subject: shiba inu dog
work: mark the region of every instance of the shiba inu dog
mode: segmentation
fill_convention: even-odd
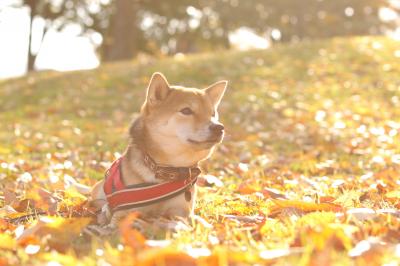
[[[216,145],[221,142],[224,136],[224,126],[219,122],[218,108],[227,86],[227,81],[220,81],[204,89],[190,88],[169,85],[167,79],[160,73],[154,73],[148,86],[146,98],[139,116],[130,127],[130,139],[128,147],[121,158],[114,162],[108,171],[105,180],[98,182],[93,188],[91,193],[93,205],[102,209],[99,219],[100,224],[113,223],[128,212],[137,211],[143,215],[172,217],[177,216],[187,217],[192,214],[196,195],[196,187],[195,183],[200,171],[198,167],[199,162],[208,158],[212,153]]]

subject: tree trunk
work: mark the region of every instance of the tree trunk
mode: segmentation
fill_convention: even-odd
[[[35,71],[34,64],[35,64],[36,56],[38,55],[34,55],[30,52],[32,51],[29,51],[28,55],[28,59],[27,70],[28,72]],[[30,50],[30,46],[29,45],[29,50]],[[29,43],[31,42],[30,40]]]
[[[182,34],[178,36],[177,35],[176,42],[175,53],[190,53],[192,49],[191,43],[189,39],[191,38],[187,36],[187,35],[191,36],[188,34]]]
[[[131,59],[136,55],[137,51],[137,43],[135,43],[135,35],[137,34],[137,30],[136,16],[137,8],[136,1],[128,0],[116,0],[114,6],[115,4],[115,11],[112,17],[110,31],[108,35],[109,36],[105,36],[105,42],[103,58],[106,61],[111,61]]]
[[[37,1],[27,1],[27,5],[29,6],[30,10],[30,27],[29,31],[28,48],[28,59],[27,68],[28,72],[31,71],[35,71],[34,66],[36,58],[36,55],[32,53],[32,49],[31,49],[33,37],[33,21],[36,15],[36,13]]]

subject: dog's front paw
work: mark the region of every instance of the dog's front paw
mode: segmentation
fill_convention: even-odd
[[[190,225],[188,220],[184,218],[180,217],[174,217],[174,219],[168,218],[155,218],[151,221],[154,227],[164,230],[173,231],[171,232],[184,231],[189,231],[193,229]]]
[[[111,222],[110,221],[112,216],[110,210],[107,203],[101,208],[101,210],[97,215],[97,224],[104,226]]]
[[[87,226],[84,230],[85,233],[92,236],[101,237],[109,236],[114,234],[117,230],[117,226],[116,226],[112,224],[109,224],[104,226],[98,225],[91,225]]]

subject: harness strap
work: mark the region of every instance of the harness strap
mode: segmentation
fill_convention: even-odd
[[[198,174],[191,175],[187,178],[174,180],[161,183],[143,183],[127,186],[123,183],[122,176],[121,165],[122,157],[112,163],[112,164],[106,173],[104,185],[104,191],[106,195],[109,207],[112,213],[113,212],[120,210],[136,208],[142,207],[167,200],[189,191],[192,186],[196,183]]]
[[[121,169],[121,165],[122,157],[121,157],[116,160],[115,160],[107,171],[106,170],[105,176],[104,191],[107,195],[114,192],[114,191],[121,190],[125,188],[125,185],[123,184],[122,177],[121,173],[122,173]]]
[[[181,194],[186,192],[190,187],[194,185],[197,180],[197,176],[190,183],[184,184],[180,181],[171,182],[159,184],[153,184],[146,187],[125,189],[125,190],[115,192],[112,194],[107,196],[108,203],[111,210],[113,212],[120,210],[136,208],[142,207],[150,205],[164,201],[175,197]]]

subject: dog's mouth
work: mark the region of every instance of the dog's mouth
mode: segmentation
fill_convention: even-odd
[[[202,144],[214,144],[220,142],[222,138],[221,137],[217,137],[217,138],[208,139],[200,141],[198,140],[188,139],[188,143],[189,141],[190,143],[199,145]]]

